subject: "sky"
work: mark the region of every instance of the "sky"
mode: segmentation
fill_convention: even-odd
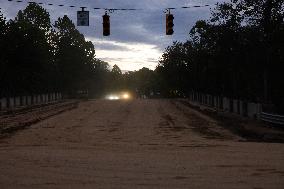
[[[34,2],[43,3],[42,5],[50,14],[52,22],[65,15],[72,19],[74,23],[77,23],[77,12],[81,9],[78,7],[87,7],[86,10],[90,11],[90,26],[77,26],[78,30],[85,35],[86,39],[94,44],[96,51],[96,57],[107,62],[112,66],[116,64],[124,71],[131,71],[138,70],[144,67],[151,69],[155,69],[162,54],[166,47],[170,45],[175,41],[179,41],[183,42],[187,40],[189,31],[194,25],[197,20],[206,20],[210,18],[210,9],[214,9],[216,3],[229,0],[79,0],[33,0]],[[25,8],[30,0],[22,0],[21,4],[14,0],[10,2],[7,0],[0,0],[0,7],[2,12],[7,19],[14,19],[18,11]],[[174,35],[170,36],[165,35],[165,9],[171,7],[179,7],[197,5],[205,5],[210,4],[210,7],[183,9],[177,9],[170,11],[174,16]],[[116,11],[110,13],[111,35],[106,37],[102,35],[102,15],[106,12],[103,10],[96,10],[92,8],[133,8],[142,10],[130,11]],[[74,8],[69,8],[70,5],[77,6]],[[47,5],[50,3],[54,4],[54,6]],[[57,5],[65,5],[61,7]]]

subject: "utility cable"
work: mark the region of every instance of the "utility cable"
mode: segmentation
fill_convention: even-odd
[[[20,0],[8,0],[9,2],[24,3],[30,3],[28,4],[35,3],[40,5],[55,6],[63,7],[76,8],[87,8],[97,10],[103,10],[111,12],[116,11],[133,11],[146,10],[148,9],[138,8],[140,9],[134,8],[113,8],[95,7],[87,7],[81,6],[69,5],[61,4],[45,3],[33,1],[28,1],[28,2]],[[189,6],[175,7],[171,7],[165,8],[162,10],[169,10],[182,9],[199,8],[213,6],[211,5],[208,4],[204,5],[195,5]]]

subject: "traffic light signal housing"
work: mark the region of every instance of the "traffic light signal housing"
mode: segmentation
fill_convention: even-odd
[[[109,36],[110,34],[110,16],[106,14],[104,15],[103,16],[103,35],[105,36]]]
[[[173,28],[174,24],[173,22],[174,18],[174,16],[173,15],[169,13],[170,14],[166,14],[166,35],[172,35],[174,32]]]

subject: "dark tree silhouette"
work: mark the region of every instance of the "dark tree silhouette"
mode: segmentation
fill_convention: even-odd
[[[69,95],[73,95],[80,91],[91,91],[92,95],[97,92],[94,83],[101,85],[106,82],[102,78],[108,70],[107,63],[101,61],[95,58],[95,49],[92,43],[85,40],[84,36],[77,30],[71,20],[66,16],[59,18],[53,26],[50,21],[49,13],[39,5],[35,3],[30,3],[23,11],[19,11],[16,18],[7,22],[1,17],[0,20],[0,48],[1,52],[0,61],[1,65],[0,76],[0,96],[12,96],[59,91]]]
[[[172,89],[185,93],[190,90],[194,90],[207,93],[232,97],[246,100],[257,101],[264,103],[273,103],[279,111],[283,111],[284,103],[284,80],[282,74],[284,63],[283,58],[284,54],[283,11],[283,0],[255,0],[251,1],[247,0],[233,0],[228,3],[218,4],[212,13],[211,21],[198,21],[190,32],[189,40],[185,43],[175,43],[166,49],[156,70],[162,80],[166,94],[171,94]],[[182,79],[179,80],[180,75]]]

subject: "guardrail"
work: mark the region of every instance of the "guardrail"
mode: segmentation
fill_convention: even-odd
[[[263,112],[261,112],[260,117],[261,120],[267,122],[280,125],[284,125],[284,116],[282,115],[271,114]]]

